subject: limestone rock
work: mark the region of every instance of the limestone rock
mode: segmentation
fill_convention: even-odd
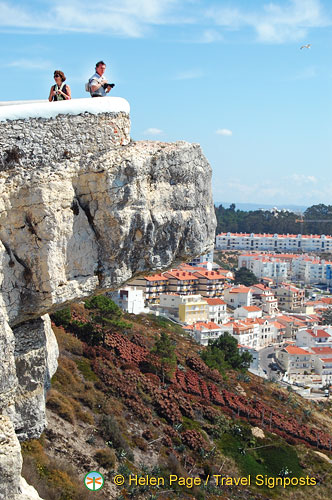
[[[21,441],[34,437],[39,436],[44,429],[46,424],[45,403],[45,394],[50,385],[50,379],[55,372],[57,367],[58,348],[49,317],[50,316],[46,315],[39,319],[29,321],[18,326],[13,329],[15,338],[15,357],[16,373],[18,381],[18,387],[14,398],[15,408],[15,413],[11,412],[17,435]]]
[[[64,161],[35,168],[25,168],[17,165],[15,170],[3,172],[0,181],[0,253],[3,264],[0,274],[4,303],[10,324],[14,325],[52,311],[67,303],[87,297],[97,291],[116,289],[135,275],[169,267],[176,260],[182,260],[207,251],[214,243],[215,218],[210,188],[211,169],[199,146],[186,143],[165,144],[156,142],[132,143],[121,149],[114,148],[92,159],[76,157],[69,161]]]
[[[45,409],[45,391],[56,368],[58,351],[47,314],[73,302],[95,294],[116,289],[135,276],[168,268],[175,263],[207,252],[213,246],[216,223],[211,191],[211,169],[198,144],[182,142],[167,144],[159,142],[134,142],[130,140],[130,118],[126,112],[112,113],[108,112],[96,114],[83,113],[73,116],[60,115],[53,118],[30,118],[0,123],[0,414],[0,471],[3,479],[0,485],[0,499],[23,500],[23,494],[32,499],[35,493],[22,493],[20,483],[21,459],[19,445],[10,417],[20,439],[38,437],[46,424]]]
[[[0,414],[0,475],[1,479],[0,488],[0,500],[7,500],[14,497],[20,493],[18,478],[20,477],[22,461],[19,442],[14,430],[11,420],[6,416]]]

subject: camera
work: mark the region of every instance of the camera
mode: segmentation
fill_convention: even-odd
[[[104,82],[103,87],[105,90],[109,87],[112,89],[115,85],[114,83],[110,84],[109,83],[105,83]]]

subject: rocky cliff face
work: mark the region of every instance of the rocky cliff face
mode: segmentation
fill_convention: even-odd
[[[0,302],[0,409],[3,416],[0,422],[0,447],[2,423],[14,450],[17,445],[9,426],[14,426],[17,436],[22,439],[38,436],[45,426],[44,393],[56,368],[57,348],[47,314],[65,305],[96,293],[117,288],[136,275],[169,267],[175,260],[183,260],[205,252],[213,245],[215,222],[211,191],[211,170],[198,145],[185,143],[129,142],[129,116],[125,112],[96,114],[60,115],[52,119],[32,118],[0,123],[1,150],[0,175],[0,283],[1,287]],[[12,486],[0,485],[0,498],[16,498],[20,490],[17,475],[20,465],[15,459],[5,460],[0,452],[0,474],[10,477]]]

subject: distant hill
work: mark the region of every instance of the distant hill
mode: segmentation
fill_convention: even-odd
[[[246,208],[240,208],[244,204],[237,206],[234,202],[228,208],[222,203],[216,208],[217,226],[217,234],[224,232],[239,232],[283,234],[319,234],[332,235],[332,205],[317,204],[307,208],[303,212],[295,211],[295,205],[293,205],[293,211],[281,210],[282,207],[278,207],[279,212],[273,211],[262,206],[251,204],[252,207],[256,206],[260,208],[249,210]],[[301,218],[298,214],[301,213]]]
[[[234,202],[237,209],[245,211],[252,211],[261,209],[266,210],[271,209],[275,207],[279,209],[279,210],[284,209],[297,213],[302,213],[309,207],[305,206],[288,204],[264,204],[258,203],[260,204],[252,203],[240,203]],[[215,202],[215,206],[223,205],[224,208],[229,208],[232,202]]]

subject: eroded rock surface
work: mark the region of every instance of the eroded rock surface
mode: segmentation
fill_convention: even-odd
[[[45,426],[45,391],[56,368],[57,348],[47,314],[70,303],[100,292],[116,289],[136,275],[168,268],[176,261],[185,260],[208,251],[214,243],[215,219],[211,191],[211,169],[199,146],[183,142],[168,144],[157,142],[129,142],[129,116],[122,113],[108,117],[86,115],[57,119],[58,131],[54,136],[55,120],[32,119],[0,124],[0,132],[6,134],[8,146],[2,141],[0,169],[0,409],[3,425],[14,425],[20,439],[38,437]],[[20,491],[19,474],[21,466],[18,443],[14,438],[11,450],[12,471],[0,485],[0,497],[11,499]],[[89,127],[92,122],[97,129],[96,135]],[[97,128],[104,124],[106,128],[102,132]],[[9,495],[9,484],[14,485]]]

